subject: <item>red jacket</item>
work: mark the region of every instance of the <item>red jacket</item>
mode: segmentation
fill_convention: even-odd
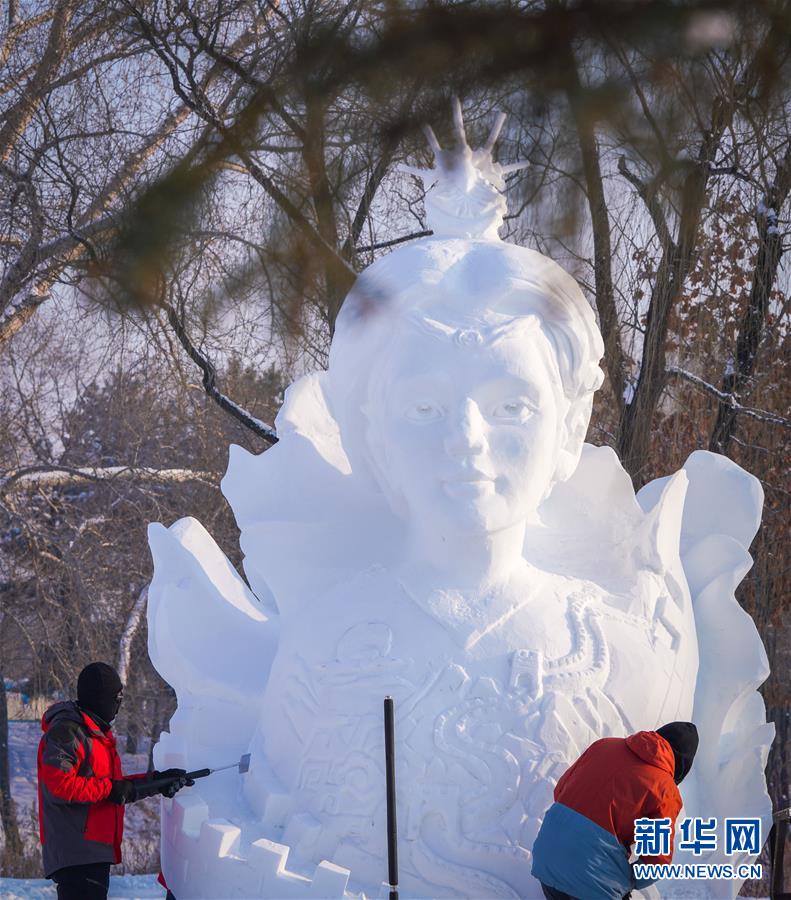
[[[585,816],[615,836],[629,855],[634,841],[634,819],[639,818],[671,818],[670,854],[666,855],[641,856],[640,863],[670,863],[672,859],[675,823],[682,806],[682,799],[674,781],[675,761],[671,746],[654,731],[642,731],[625,738],[606,738],[595,741],[560,778],[554,792],[555,800]]]
[[[106,800],[114,780],[123,779],[121,763],[112,731],[102,732],[101,728],[71,700],[50,706],[42,718],[42,735],[38,752],[39,819],[45,877],[65,866],[102,862],[118,863],[121,859],[121,846],[123,835],[124,807]]]

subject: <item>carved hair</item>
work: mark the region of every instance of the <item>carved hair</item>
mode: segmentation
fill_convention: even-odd
[[[604,345],[592,310],[575,280],[552,260],[533,250],[498,241],[424,240],[400,249],[370,266],[359,278],[341,310],[330,355],[328,399],[343,433],[363,434],[366,426],[363,411],[371,375],[378,369],[395,334],[407,320],[440,323],[451,333],[476,330],[480,321],[494,317],[515,324],[524,319],[538,317],[542,331],[553,351],[564,394],[570,405],[563,424],[565,432],[556,480],[565,480],[576,467],[591,414],[593,394],[604,378],[599,365]]]

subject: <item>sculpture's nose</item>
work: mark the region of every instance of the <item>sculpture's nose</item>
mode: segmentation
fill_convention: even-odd
[[[485,444],[485,421],[476,403],[468,397],[459,410],[449,418],[447,434],[445,438],[445,449],[451,456],[468,456],[475,455],[483,451]]]

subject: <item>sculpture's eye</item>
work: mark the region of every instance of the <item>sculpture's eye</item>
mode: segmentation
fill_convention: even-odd
[[[420,401],[410,406],[406,411],[406,415],[411,421],[424,422],[434,421],[440,418],[442,414],[441,408],[431,401]]]
[[[515,399],[506,401],[498,405],[493,412],[496,418],[524,420],[532,411],[530,406],[522,400]]]

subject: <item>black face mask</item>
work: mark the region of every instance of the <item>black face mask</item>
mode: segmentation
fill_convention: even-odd
[[[123,697],[123,686],[117,673],[113,667],[103,663],[91,663],[81,671],[78,681],[78,705],[90,715],[92,713],[101,720],[98,724],[105,724],[109,726],[118,713]]]
[[[95,699],[91,705],[81,703],[80,705],[85,708],[87,712],[93,713],[109,725],[115,718],[119,711],[123,697],[121,691],[117,696],[105,701]]]
[[[656,732],[666,740],[673,751],[675,762],[674,780],[677,785],[684,779],[691,769],[698,747],[699,739],[696,726],[690,722],[673,722],[656,729]]]

